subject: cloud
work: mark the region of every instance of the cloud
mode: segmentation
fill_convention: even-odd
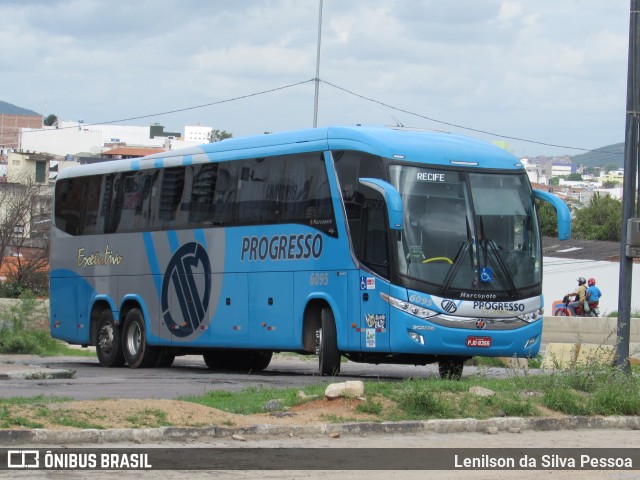
[[[623,140],[629,11],[625,2],[604,2],[593,0],[473,0],[324,0],[320,78],[363,95],[425,116],[500,134],[590,148]],[[0,3],[0,18],[6,19],[0,32],[0,43],[13,46],[0,50],[0,89],[3,101],[64,118],[98,122],[200,105],[312,79],[315,75],[318,3],[307,0],[244,0],[240,2],[184,0],[141,0],[130,3],[98,0],[6,1]],[[242,135],[310,126],[313,104],[312,83],[232,103],[155,118],[173,131],[198,122]],[[319,123],[390,123],[392,115],[418,127],[438,127],[437,123],[392,110],[322,84]],[[546,147],[518,143],[518,148],[535,153]]]

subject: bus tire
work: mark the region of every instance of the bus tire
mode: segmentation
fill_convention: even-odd
[[[321,314],[321,325],[319,343],[319,370],[321,375],[326,376],[334,376],[339,374],[341,357],[337,344],[337,338],[335,320],[331,308],[323,308]]]
[[[123,354],[120,336],[120,332],[114,321],[112,313],[110,309],[103,309],[98,318],[96,333],[96,352],[100,365],[104,367],[119,367],[124,365],[125,359]]]
[[[453,357],[447,357],[438,361],[438,363],[440,378],[444,380],[460,380],[462,376],[464,365],[465,358]]]
[[[146,338],[146,334],[143,315],[141,311],[137,308],[132,308],[127,314],[125,318],[122,340],[122,348],[125,359],[130,368],[146,368],[154,365],[158,356],[158,350],[148,345]]]
[[[271,351],[261,350],[257,350],[251,363],[251,371],[262,371],[266,369],[269,365],[272,358],[273,353]]]

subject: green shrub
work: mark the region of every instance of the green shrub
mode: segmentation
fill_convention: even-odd
[[[57,353],[61,348],[61,344],[50,336],[49,332],[46,312],[34,298],[24,298],[13,306],[0,309],[0,353],[9,354],[25,354],[48,355]]]

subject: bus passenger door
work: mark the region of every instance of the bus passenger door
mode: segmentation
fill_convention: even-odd
[[[389,305],[381,295],[389,295],[389,256],[387,218],[385,203],[377,192],[371,191],[371,198],[367,198],[363,203],[360,248],[360,259],[362,264],[368,268],[360,268],[360,313],[361,351],[366,352],[385,352],[390,351],[390,344]]]

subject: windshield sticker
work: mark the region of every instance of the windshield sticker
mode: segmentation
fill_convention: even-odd
[[[370,328],[372,329],[366,329],[366,347],[369,348],[375,348],[376,346],[376,333],[375,329]]]
[[[493,281],[493,271],[491,268],[487,267],[481,267],[480,272],[480,280],[485,283],[492,283]]]
[[[79,248],[77,255],[77,266],[84,268],[92,266],[104,266],[108,265],[119,266],[124,258],[118,253],[114,253],[109,249],[109,245],[106,245],[104,252],[96,251],[87,256],[84,248]]]

